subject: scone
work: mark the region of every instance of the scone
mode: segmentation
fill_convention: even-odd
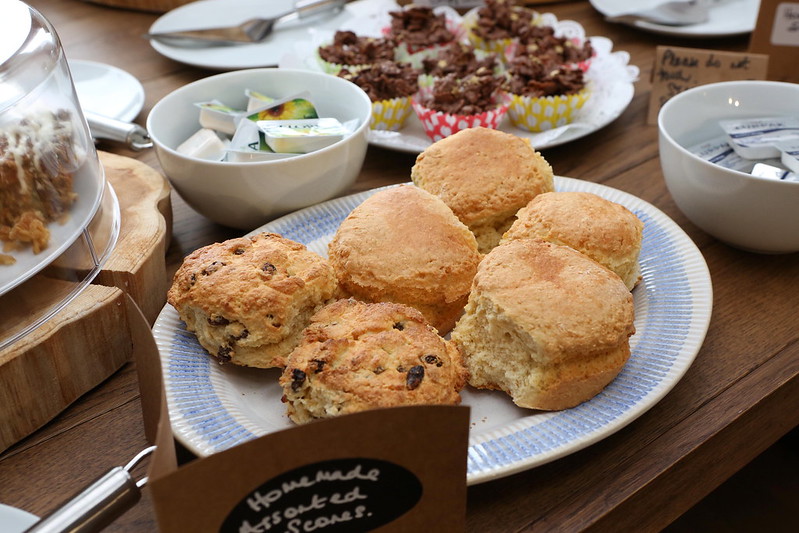
[[[387,303],[365,303],[350,298],[331,303],[315,314],[300,343],[291,353],[280,380],[289,417],[299,424],[318,418],[326,418],[382,407],[433,404],[460,404],[460,390],[465,386],[466,373],[460,353],[452,343],[440,337],[417,310],[401,304]]]
[[[341,224],[329,245],[329,260],[335,271],[343,295],[369,302],[390,302],[403,303],[420,310],[429,323],[443,335],[452,328],[462,312],[480,258],[474,236],[457,218],[441,199],[413,185],[402,185],[378,191],[353,210]]]
[[[336,279],[332,268],[324,258],[310,251],[303,245],[275,234],[263,233],[249,238],[238,238],[200,248],[187,256],[174,277],[173,284],[168,293],[168,301],[177,311],[189,331],[194,332],[202,346],[220,362],[260,368],[284,367],[287,354],[296,346],[301,332],[314,312],[332,298],[336,289]]]
[[[478,388],[503,390],[520,407],[545,410],[560,410],[575,406],[595,396],[619,373],[630,355],[629,337],[634,333],[634,312],[632,295],[618,276],[574,249],[534,239],[519,239],[500,245],[486,255],[479,268],[465,312],[452,332],[451,338],[460,348],[470,375],[469,383]]]
[[[588,192],[553,192],[539,195],[517,213],[517,219],[503,237],[501,242],[522,238],[536,237],[556,244],[567,245],[583,253],[616,273],[631,291],[641,278],[638,260],[642,243],[643,224],[636,215],[621,205]]]
[[[552,167],[526,140],[511,134],[488,128],[469,128],[436,142],[419,154],[411,172],[411,178],[416,185],[442,198],[455,214],[476,235],[480,252],[485,253],[498,244],[501,237],[514,221],[516,212],[539,194],[554,191],[554,181]]]

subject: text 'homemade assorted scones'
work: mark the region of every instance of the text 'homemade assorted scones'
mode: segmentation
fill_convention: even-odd
[[[502,235],[513,223],[516,213],[538,194],[554,191],[554,178],[551,166],[525,139],[497,130],[479,127],[466,129],[432,144],[419,155],[411,171],[411,178],[416,185],[441,198],[455,214],[475,234],[480,252],[485,253],[498,244]]]
[[[469,382],[474,387],[506,391],[518,406],[532,409],[557,410],[573,407],[595,396],[619,374],[630,354],[629,338],[634,332],[634,310],[632,294],[617,275],[574,249],[535,239],[519,239],[502,244],[493,249],[480,264],[464,314],[452,332],[452,339],[462,351],[470,375]]]
[[[405,305],[392,303],[367,303],[349,299],[337,301],[324,307],[315,314],[300,343],[291,353],[280,380],[289,418],[298,423],[304,423],[316,418],[326,418],[375,408],[413,405],[461,403],[460,390],[465,386],[466,372],[459,352],[453,344],[439,336],[418,311]]]
[[[522,238],[539,238],[556,244],[567,245],[583,253],[616,273],[631,291],[641,278],[638,258],[641,251],[643,224],[636,215],[623,206],[594,194],[586,192],[552,192],[539,195],[517,213],[517,219],[503,237],[501,242]]]
[[[195,333],[201,345],[221,363],[230,362],[238,365],[265,368],[285,366],[285,358],[298,342],[300,334],[314,312],[333,297],[336,287],[335,273],[325,259],[309,250],[303,245],[275,234],[263,233],[247,238],[238,238],[200,248],[186,257],[174,277],[173,284],[168,293],[168,301],[177,311],[189,330]]]
[[[463,310],[473,278],[481,258],[474,235],[458,219],[441,199],[411,184],[379,190],[353,210],[341,224],[329,245],[329,260],[335,271],[343,294],[368,302],[393,302],[402,303],[418,309],[443,336],[451,329]]]

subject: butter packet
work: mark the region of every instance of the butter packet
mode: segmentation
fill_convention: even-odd
[[[218,134],[213,130],[207,128],[203,128],[195,132],[195,133],[177,147],[176,151],[186,156],[213,161],[221,161],[225,158],[226,149],[230,142],[229,140],[220,138]]]
[[[341,140],[353,130],[342,124],[336,118],[318,118],[320,119],[259,121],[257,124],[264,136],[266,143],[272,151],[279,153],[309,153],[329,146]]]
[[[775,179],[785,181],[790,181],[799,182],[799,174],[783,168],[763,163],[756,163],[751,172],[751,175],[771,179]]]
[[[225,160],[231,162],[247,162],[264,161],[289,158],[298,155],[294,153],[276,153],[267,145],[264,134],[259,129],[255,122],[245,120],[240,122],[238,127],[226,150]]]
[[[296,95],[266,103],[260,107],[247,112],[246,118],[252,122],[271,120],[292,120],[315,119],[319,118],[317,111],[313,103],[309,99],[310,95],[307,91]]]
[[[780,116],[735,120],[723,120],[719,122],[726,135],[728,141],[735,151],[742,157],[749,159],[763,159],[781,156],[780,150],[774,145],[779,142],[799,139],[799,117],[791,117]]]
[[[784,141],[777,143],[777,147],[781,153],[781,161],[783,165],[794,172],[799,173],[799,137],[796,140]]]
[[[728,142],[726,136],[720,136],[687,148],[688,151],[707,161],[729,169],[745,172],[750,172],[754,163],[750,160],[742,157],[736,153],[732,146]]]
[[[248,89],[244,91],[248,99],[247,110],[248,113],[255,111],[262,108],[267,104],[275,103],[275,98],[269,96],[259,92]]]
[[[226,105],[217,100],[211,100],[211,101],[195,103],[196,106],[200,108],[199,122],[202,128],[213,130],[229,135],[233,135],[236,130],[237,124],[244,112]]]

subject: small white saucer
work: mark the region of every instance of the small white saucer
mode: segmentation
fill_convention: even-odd
[[[138,115],[144,105],[145,95],[143,87],[137,79],[127,72],[111,65],[92,61],[80,60],[67,60],[81,107],[85,110],[96,114],[124,121],[133,121]]]
[[[4,504],[0,504],[0,524],[4,533],[19,533],[26,530],[39,520],[38,517],[25,511]]]

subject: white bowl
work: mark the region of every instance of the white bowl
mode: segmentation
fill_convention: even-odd
[[[367,137],[371,112],[371,102],[364,91],[351,82],[324,73],[276,68],[266,68],[228,72],[199,80],[176,90],[161,99],[152,109],[147,120],[147,128],[152,138],[161,167],[172,184],[187,203],[199,212],[217,223],[250,231],[279,215],[332,198],[346,190],[356,179],[361,170],[368,144]],[[245,89],[251,89],[279,99],[308,91],[320,117],[332,117],[344,122],[355,118],[359,121],[357,131],[334,144],[314,152],[279,160],[248,162],[219,162],[203,160],[178,153],[176,148],[199,129],[199,109],[193,104],[216,99],[230,106],[246,109]]]
[[[697,226],[725,243],[744,250],[762,253],[786,253],[799,251],[799,182],[795,182],[757,177],[746,173],[728,169],[702,159],[685,149],[724,134],[718,120],[781,116],[799,116],[799,84],[765,81],[728,81],[695,87],[673,97],[661,108],[658,118],[660,160],[667,187],[680,210]]]

